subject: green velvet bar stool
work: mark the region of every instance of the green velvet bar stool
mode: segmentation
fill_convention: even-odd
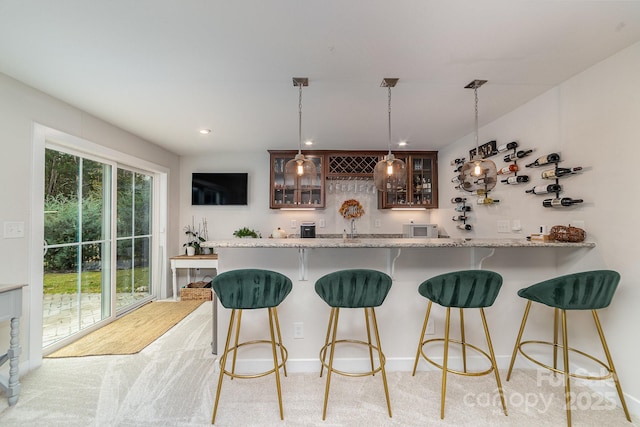
[[[506,405],[486,318],[484,308],[492,306],[501,288],[503,279],[498,273],[484,270],[466,270],[443,274],[429,279],[421,283],[418,288],[418,293],[429,300],[424,322],[417,349],[412,376],[415,376],[419,360],[421,356],[428,362],[442,370],[441,395],[441,420],[445,415],[445,402],[447,379],[447,374],[452,373],[467,376],[479,376],[494,373],[503,408],[504,414],[507,415]],[[466,341],[464,326],[464,309],[478,308],[484,329],[488,349],[489,353]],[[433,302],[446,308],[446,316],[444,338],[425,339],[425,334]],[[487,358],[491,365],[488,369],[481,371],[468,371],[467,366],[467,348],[471,349]],[[462,356],[463,370],[459,371],[449,367],[449,348],[452,343],[460,345]],[[444,342],[443,364],[441,365],[432,360],[425,352],[425,346],[435,342]],[[460,322],[460,340],[450,338],[451,312],[452,307],[459,308]]]
[[[220,371],[211,424],[215,422],[224,374],[234,378],[246,379],[262,377],[275,372],[276,386],[279,404],[280,418],[284,420],[280,378],[279,372],[281,368],[286,377],[286,362],[288,353],[282,342],[277,312],[277,307],[286,297],[292,289],[292,283],[290,279],[282,274],[273,271],[257,269],[240,269],[221,273],[213,279],[212,286],[222,306],[232,310],[229,325],[226,341],[220,364]],[[237,351],[240,347],[266,343],[271,345],[273,360],[273,368],[264,372],[252,374],[240,374],[235,372]],[[242,311],[247,310],[262,309],[267,307],[270,336],[270,340],[258,340],[239,342]],[[233,352],[232,365],[230,372],[226,367],[228,356]],[[234,345],[230,346],[232,334],[234,337]],[[277,347],[280,353],[280,360],[278,356]]]
[[[529,360],[542,367],[564,376],[566,408],[567,425],[571,426],[570,383],[570,377],[591,380],[600,380],[613,379],[627,420],[631,421],[621,387],[597,312],[597,310],[609,306],[620,279],[619,273],[609,270],[596,270],[566,275],[538,283],[518,291],[519,296],[528,300],[525,309],[521,325],[513,352],[507,377],[507,382],[511,375],[518,351]],[[606,363],[582,351],[569,347],[567,329],[567,311],[573,310],[590,310],[592,314],[599,337],[607,362]],[[532,302],[536,302],[554,308],[554,321],[553,342],[534,340],[521,341]],[[607,375],[581,375],[570,371],[569,352],[573,352],[588,358],[602,367],[607,371]],[[530,344],[553,346],[553,366],[546,365],[525,352],[523,348]],[[558,369],[557,362],[558,347],[562,349],[563,361],[563,370]],[[558,344],[558,319],[561,315],[562,343]]]
[[[385,368],[385,357],[382,350],[374,307],[380,306],[385,299],[391,287],[392,281],[391,277],[379,271],[363,269],[349,269],[334,272],[319,278],[315,283],[316,292],[331,308],[324,346],[320,350],[321,369],[320,376],[322,376],[323,369],[327,367],[327,372],[322,419],[325,420],[332,373],[345,376],[358,377],[372,375],[381,371],[389,416],[392,414]],[[345,343],[365,346],[368,348],[371,367],[370,371],[358,372],[347,372],[336,369],[333,365],[336,346]],[[364,308],[367,337],[367,342],[354,339],[337,339],[338,321],[341,308]],[[376,367],[373,355],[373,351],[377,351],[378,363]],[[371,328],[375,336],[375,345],[371,340]],[[329,350],[329,361],[325,359]]]

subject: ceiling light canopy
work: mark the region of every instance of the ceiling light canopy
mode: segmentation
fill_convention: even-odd
[[[407,173],[405,163],[395,157],[391,152],[391,88],[395,86],[399,79],[397,78],[384,78],[380,86],[388,88],[388,146],[389,152],[381,161],[376,164],[373,175],[376,188],[380,191],[395,191],[399,188],[406,186],[406,179]]]
[[[299,100],[298,104],[299,114],[299,133],[298,137],[299,147],[298,154],[292,159],[285,164],[285,186],[298,189],[316,184],[318,178],[316,165],[312,160],[305,158],[301,151],[302,145],[302,87],[310,85],[307,77],[293,77],[293,85],[299,88]]]
[[[200,128],[199,133],[205,135],[211,133],[211,129],[201,129]]]

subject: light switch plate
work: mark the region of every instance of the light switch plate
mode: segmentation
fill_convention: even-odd
[[[3,238],[24,238],[24,222],[4,222],[4,229]]]

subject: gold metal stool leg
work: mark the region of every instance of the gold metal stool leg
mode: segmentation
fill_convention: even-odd
[[[320,377],[322,377],[326,359],[326,349],[328,348],[328,344],[330,339],[330,335],[334,319],[335,313],[335,308],[331,308],[330,314],[324,346],[321,352],[321,364]]]
[[[332,309],[333,323],[331,338],[331,345],[329,362],[325,390],[323,410],[323,422],[326,418],[326,412],[328,400],[329,391],[330,387],[331,374],[333,369],[333,362],[335,350],[336,339],[337,329],[339,314],[339,308]],[[333,313],[334,309],[336,313]]]
[[[464,324],[464,315],[463,308],[459,309],[460,313],[460,317],[461,339],[462,354],[463,362],[463,372],[467,373],[467,368],[466,347],[465,335]]]
[[[429,301],[422,330],[419,340],[413,369],[412,376],[415,376],[418,363],[425,334],[429,318],[432,305],[432,301]]]
[[[528,301],[525,310],[519,331],[514,348],[507,376],[506,381],[509,381],[520,344],[525,327],[528,316],[531,306],[532,301]]]
[[[487,343],[491,357],[491,361],[495,376],[497,385],[503,408],[505,415],[508,415],[503,390],[500,379],[494,352],[486,319],[485,313],[483,307],[479,308],[485,332]]]
[[[279,348],[280,348],[281,358],[283,361],[285,360],[284,347],[283,345],[281,332],[277,312],[277,308],[273,306],[273,315],[275,320],[275,324],[277,333]],[[287,376],[286,365],[284,362],[283,367],[283,372],[285,377]]]
[[[279,405],[280,415],[281,420],[284,420],[283,408],[280,379],[277,354],[276,350],[276,346],[274,328],[274,317],[277,322],[277,316],[274,312],[274,308],[269,307],[268,311],[271,342],[272,352],[276,382],[276,386],[277,390]]]
[[[223,352],[222,357],[220,364],[220,372],[218,380],[216,395],[212,417],[211,424],[215,424],[219,400],[221,392],[223,378],[224,376],[224,372],[227,359],[229,346],[231,339],[236,312],[234,308],[231,313],[231,314],[225,347]]]
[[[448,360],[449,334],[450,330],[450,307],[447,307],[446,312],[445,334],[444,349],[444,354],[442,374],[441,397],[441,419],[444,419],[445,407],[446,385],[447,376],[448,368],[447,370]]]
[[[605,338],[599,318],[597,314],[596,310],[592,310],[594,321],[606,356],[610,371],[616,387],[619,397],[622,406],[627,420],[631,423],[631,418],[624,398],[622,390],[614,364]]]
[[[375,373],[373,373],[374,369],[373,353],[370,326],[369,318],[368,313],[368,309],[364,307],[365,322],[366,324],[367,336],[369,348],[370,361],[371,365],[372,376],[375,376]],[[379,346],[379,341],[378,344]]]
[[[566,309],[561,311],[562,317],[563,352],[564,371],[565,393],[565,398],[567,421],[567,425],[571,427],[571,402],[570,385],[569,366],[569,362],[568,351],[569,353],[567,330],[567,326]]]
[[[379,333],[374,307],[370,307],[371,315],[373,322],[376,341],[378,351],[378,355],[381,367],[381,371],[383,382],[386,399],[388,408],[389,417],[392,417],[392,413],[386,373],[384,365],[385,365],[385,359],[381,348],[381,344],[380,340]],[[373,364],[372,369],[373,371]],[[371,352],[371,346],[370,349]]]
[[[237,325],[236,327],[235,336],[235,340],[232,363],[232,371],[231,380],[233,380],[235,373],[236,362],[238,350],[239,338],[240,331],[241,325],[242,309],[238,309]]]
[[[553,353],[553,368],[557,370],[557,363],[558,341],[558,326],[559,309],[555,307],[554,312],[554,330]],[[555,370],[553,374],[555,378],[556,373]]]

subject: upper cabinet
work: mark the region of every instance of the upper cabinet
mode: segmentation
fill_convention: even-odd
[[[406,185],[388,192],[381,192],[379,196],[379,208],[383,209],[392,208],[438,208],[438,193],[437,152],[424,151],[426,152],[408,152],[394,153],[395,157],[404,161],[407,169],[407,181]]]
[[[286,182],[284,170],[286,163],[294,158],[298,151],[288,151],[270,150],[270,209],[293,208],[325,208],[325,183],[327,179],[373,179],[374,166],[388,153],[381,151],[303,151],[304,155],[315,163],[317,171],[317,178],[313,184],[300,182],[298,177],[295,182]],[[428,151],[393,153],[396,157],[404,161],[407,168],[407,185],[394,191],[378,193],[378,209],[396,208],[438,208],[437,173],[437,152]]]
[[[270,175],[270,208],[274,209],[289,208],[325,208],[325,195],[324,188],[325,184],[324,161],[324,155],[304,153],[305,157],[314,162],[317,171],[316,178],[312,183],[305,182],[296,176],[295,182],[287,182],[285,175],[285,166],[287,162],[293,159],[298,151],[274,151],[270,150],[270,167],[271,171]]]

